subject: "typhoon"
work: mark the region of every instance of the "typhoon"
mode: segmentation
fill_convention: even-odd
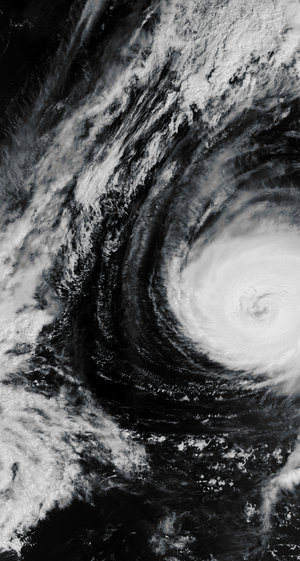
[[[8,77],[1,94],[0,184],[0,560],[42,561],[295,561],[300,558],[299,526],[300,450],[300,7],[298,0],[152,0],[92,0],[55,3],[55,24],[49,45],[26,71],[9,68],[14,34],[25,28],[24,37],[41,37],[52,12],[48,1],[26,3],[22,21],[11,20],[1,39],[1,59]],[[22,59],[22,44],[16,55]]]
[[[220,236],[215,234],[211,243],[204,247],[195,246],[177,284],[178,296],[174,301],[174,309],[182,321],[189,336],[199,343],[200,349],[217,361],[234,370],[267,375],[273,387],[279,384],[286,384],[280,390],[289,392],[298,390],[299,384],[299,325],[300,295],[299,226],[296,220],[291,223],[288,218],[293,216],[293,207],[288,206],[289,213],[286,222],[278,217],[270,219],[269,212],[275,210],[266,208],[260,209],[261,205],[255,204],[248,215],[239,207],[237,217],[224,227]],[[260,212],[261,220],[256,220]],[[247,201],[249,210],[251,201]]]

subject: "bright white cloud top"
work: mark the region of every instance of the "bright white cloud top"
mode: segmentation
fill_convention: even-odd
[[[171,296],[171,305],[183,328],[185,336],[193,341],[199,350],[228,369],[267,376],[273,384],[278,385],[286,391],[295,390],[300,384],[300,234],[295,227],[286,225],[276,226],[273,221],[264,220],[256,230],[244,229],[245,217],[242,213],[240,234],[238,224],[233,223],[203,246],[197,245],[192,249],[186,265],[182,269],[177,278],[178,286]]]

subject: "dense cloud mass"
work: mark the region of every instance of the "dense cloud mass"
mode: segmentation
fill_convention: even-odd
[[[0,558],[13,560],[148,561],[293,561],[300,557],[298,487],[300,482],[299,409],[300,383],[300,302],[299,53],[300,7],[298,0],[250,1],[155,0],[151,1],[103,0],[32,2],[4,4],[0,13],[1,123],[0,340]]]

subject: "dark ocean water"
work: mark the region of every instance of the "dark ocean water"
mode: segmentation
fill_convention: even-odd
[[[300,5],[292,0],[271,2],[177,0],[145,2],[99,0],[52,2],[4,2],[0,10],[1,139],[0,328],[0,559],[54,561],[293,561],[300,559],[298,486],[300,481],[299,402],[300,263],[299,162],[299,53]]]

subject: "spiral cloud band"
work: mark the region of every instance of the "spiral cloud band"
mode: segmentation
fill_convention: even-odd
[[[0,499],[0,558],[51,561],[83,559],[217,561],[294,560],[299,542],[299,499],[291,493],[281,501],[281,491],[294,491],[300,483],[300,448],[299,419],[300,357],[300,98],[299,0],[162,1],[55,0],[56,5],[73,4],[67,29],[37,92],[34,82],[31,104],[21,121],[13,118],[9,142],[0,143],[1,257],[0,290]]]
[[[180,286],[179,296],[174,305],[174,309],[182,323],[186,332],[205,353],[214,360],[220,362],[230,369],[265,374],[279,380],[284,376],[292,384],[299,382],[300,334],[300,236],[293,231],[275,231],[271,230],[246,236],[240,235],[223,237],[215,240],[204,249],[200,255],[194,254],[182,272]]]

